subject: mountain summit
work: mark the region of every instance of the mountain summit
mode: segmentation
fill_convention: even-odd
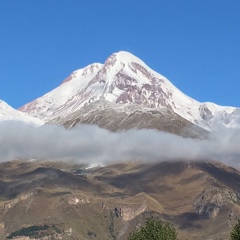
[[[109,109],[118,109],[118,112],[124,113],[128,115],[136,112],[136,109],[141,109],[142,112],[155,109],[160,113],[166,112],[177,115],[191,123],[207,130],[212,130],[218,124],[229,127],[237,127],[240,122],[240,109],[229,107],[225,107],[219,106],[213,103],[201,103],[187,96],[178,89],[165,77],[151,69],[140,59],[128,52],[120,51],[107,58],[104,64],[96,63],[90,65],[82,69],[74,71],[69,77],[64,80],[60,86],[41,97],[21,107],[20,110],[47,122],[63,124],[70,121],[70,125],[76,123],[75,119],[78,115],[78,121],[88,123],[89,121],[79,121],[80,110],[86,114],[83,108],[88,108],[88,110],[99,109],[107,105]],[[91,123],[97,123],[92,120]]]

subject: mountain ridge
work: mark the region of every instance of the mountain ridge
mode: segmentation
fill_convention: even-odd
[[[0,101],[0,122],[3,121],[18,121],[39,126],[43,125],[44,123],[43,121],[37,118],[30,116],[26,113],[21,112],[13,108],[5,102],[1,100]]]

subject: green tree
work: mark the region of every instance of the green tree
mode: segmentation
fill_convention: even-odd
[[[177,238],[177,233],[174,227],[168,223],[167,222],[157,221],[153,219],[149,219],[144,226],[137,231],[134,232],[129,235],[128,240],[176,240]]]
[[[240,219],[238,219],[238,223],[235,225],[230,234],[231,240],[240,240]]]

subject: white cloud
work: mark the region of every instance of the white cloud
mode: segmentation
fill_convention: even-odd
[[[15,159],[43,159],[67,161],[72,160],[87,164],[100,163],[111,163],[117,161],[140,160],[146,162],[152,162],[176,160],[217,160],[235,166],[240,166],[240,149],[239,145],[240,139],[240,130],[232,130],[222,129],[211,134],[207,140],[191,139],[184,138],[171,134],[159,132],[155,130],[137,129],[115,133],[102,129],[97,126],[89,125],[79,125],[78,127],[68,130],[59,126],[51,126],[47,125],[37,128],[23,123],[6,121],[0,123],[0,161],[7,161]]]

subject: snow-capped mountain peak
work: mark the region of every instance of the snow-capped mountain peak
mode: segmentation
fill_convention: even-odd
[[[178,89],[166,78],[149,67],[141,60],[130,53],[123,51],[110,55],[103,64],[97,63],[89,65],[82,69],[75,71],[67,78],[63,82],[60,86],[48,93],[19,109],[26,112],[32,116],[37,117],[47,122],[55,118],[60,118],[80,109],[85,106],[102,99],[110,102],[116,104],[138,105],[150,108],[167,109],[176,113],[187,120],[197,125],[206,129],[212,129],[213,125],[216,120],[227,126],[235,126],[240,122],[235,108],[219,106],[213,103],[201,103],[187,96]]]

